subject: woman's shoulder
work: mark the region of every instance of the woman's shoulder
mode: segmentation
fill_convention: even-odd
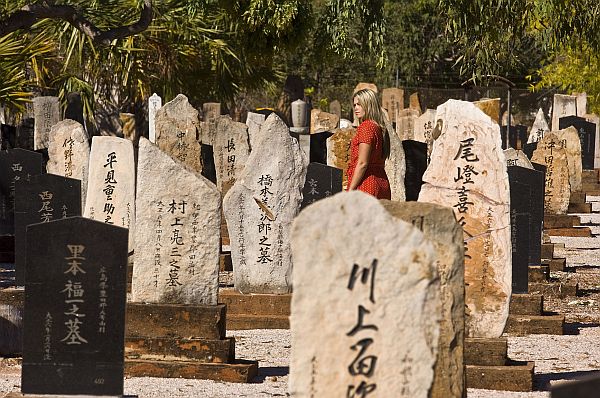
[[[382,127],[372,119],[366,119],[368,120],[364,120],[359,126],[359,128],[366,129],[379,129]]]

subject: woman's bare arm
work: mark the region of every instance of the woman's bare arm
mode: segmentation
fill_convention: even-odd
[[[360,185],[362,181],[369,163],[372,147],[370,144],[364,143],[360,143],[358,147],[358,157],[352,179],[349,186],[349,190],[355,190]]]

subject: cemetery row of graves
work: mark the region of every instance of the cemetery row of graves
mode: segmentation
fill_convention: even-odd
[[[341,112],[308,111],[301,100],[291,104],[291,128],[276,114],[249,113],[244,124],[220,114],[219,104],[205,104],[201,117],[183,94],[164,105],[156,94],[149,99],[149,136],[133,140],[111,136],[88,136],[80,117],[62,118],[57,97],[38,97],[34,102],[34,120],[26,119],[18,126],[2,125],[3,139],[19,144],[0,152],[0,355],[22,357],[21,391],[25,394],[123,395],[123,376],[203,378],[228,382],[252,382],[258,372],[259,361],[236,359],[234,338],[225,336],[228,329],[290,328],[292,333],[289,392],[293,396],[464,397],[468,388],[522,391],[534,389],[535,362],[514,362],[507,355],[507,335],[564,334],[565,315],[544,312],[544,299],[554,295],[577,295],[577,286],[550,279],[550,271],[566,271],[566,259],[554,258],[552,236],[593,236],[573,213],[593,213],[587,197],[600,196],[600,136],[597,116],[587,114],[584,97],[555,95],[550,126],[540,109],[532,126],[499,126],[500,99],[472,102],[453,100],[423,112],[413,95],[406,110],[402,89],[386,89],[380,94],[390,122],[391,154],[385,165],[392,190],[392,201],[379,201],[361,192],[344,193],[350,143],[357,124],[341,118]],[[564,385],[554,389],[552,397],[573,396]]]

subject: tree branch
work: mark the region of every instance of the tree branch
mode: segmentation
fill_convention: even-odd
[[[66,5],[55,5],[53,0],[40,0],[35,3],[25,6],[12,14],[5,19],[0,21],[0,38],[19,29],[28,29],[40,19],[60,19],[68,22],[94,41],[96,43],[104,45],[109,45],[111,41],[134,35],[146,30],[152,21],[153,15],[152,0],[144,0],[144,4],[138,21],[132,24],[113,28],[103,31],[98,28],[72,6]]]

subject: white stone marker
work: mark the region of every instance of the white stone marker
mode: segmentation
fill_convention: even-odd
[[[216,121],[216,131],[213,150],[217,181],[217,188],[223,195],[228,191],[243,171],[250,152],[247,128],[246,124],[235,122],[228,116],[219,116]]]
[[[572,95],[576,96],[577,116],[582,117],[586,117],[584,116],[588,113],[587,110],[587,94],[588,93],[585,92],[581,93],[572,93]]]
[[[513,166],[517,166],[526,168],[530,169],[534,169],[533,165],[524,152],[520,150],[516,150],[513,148],[509,148],[504,150],[504,154],[506,158],[506,163],[508,167]]]
[[[202,173],[201,150],[201,146],[197,139],[197,132],[199,128],[198,111],[190,105],[186,96],[179,94],[176,98],[166,104],[158,110],[155,117],[156,139],[156,143],[160,149],[174,158],[184,163],[197,172]]]
[[[576,128],[572,126],[565,129],[557,131],[555,133],[559,141],[559,145],[566,150],[567,160],[569,171],[569,180],[571,192],[581,191],[582,187],[582,171],[581,142]]]
[[[435,141],[430,164],[423,177],[424,184],[421,189],[419,201],[441,204],[453,208],[457,218],[463,227],[465,236],[465,271],[467,318],[466,323],[467,337],[498,338],[503,332],[508,315],[512,286],[512,259],[509,202],[509,184],[505,157],[501,148],[501,138],[498,124],[473,104],[465,101],[450,100],[437,108],[437,118],[443,121],[440,137]]]
[[[355,396],[425,398],[430,396],[437,353],[441,312],[439,280],[434,262],[434,247],[418,229],[388,213],[376,199],[362,192],[343,192],[310,205],[294,220],[292,236],[294,292],[291,307],[292,350],[290,368],[290,395],[298,398]]]
[[[122,138],[107,136],[93,136],[89,162],[88,186],[85,204],[84,217],[92,219],[122,227],[129,228],[129,247],[133,248],[133,240],[135,213],[135,176],[133,146],[132,141]]]
[[[391,200],[404,202],[406,200],[405,183],[406,165],[404,149],[403,150],[402,142],[395,133],[391,123],[387,122],[387,129],[390,140],[390,156],[386,159],[384,168],[390,185],[391,195]]]
[[[85,209],[85,203],[88,179],[88,173],[90,154],[90,148],[87,134],[80,123],[70,119],[66,119],[53,126],[50,136],[48,148],[48,154],[49,158],[46,168],[47,173],[58,175],[81,180],[81,188],[82,210]]]
[[[553,100],[551,128],[552,131],[559,131],[559,119],[563,117],[570,116],[577,116],[577,96],[555,94]]]
[[[149,139],[152,143],[156,143],[156,136],[155,119],[157,111],[162,107],[162,98],[155,93],[149,98],[148,103],[148,112],[149,134]]]
[[[260,133],[260,129],[265,120],[265,115],[257,113],[248,112],[246,122],[247,127],[248,125],[248,133],[250,146],[250,150],[253,150],[255,147],[258,139],[257,138]]]
[[[141,138],[138,162],[138,175],[136,207],[135,263],[132,282],[132,301],[139,302],[217,305],[221,217],[220,212],[221,197],[214,184],[182,163],[175,160],[144,138]]]
[[[291,292],[291,251],[289,243],[289,234],[292,221],[299,211],[302,198],[301,191],[304,185],[308,162],[295,139],[289,133],[289,129],[279,117],[273,113],[267,119],[261,128],[256,148],[250,154],[243,173],[226,195],[223,201],[223,207],[228,226],[234,272],[234,285],[241,293],[255,293],[282,294]]]
[[[49,138],[52,126],[60,121],[61,117],[60,110],[59,97],[47,96],[33,98],[34,118],[35,118],[34,129],[34,150],[36,150],[48,148]]]
[[[550,131],[548,124],[545,118],[543,110],[540,108],[537,113],[534,122],[530,131],[527,143],[532,143],[539,142],[543,138],[544,134]]]

